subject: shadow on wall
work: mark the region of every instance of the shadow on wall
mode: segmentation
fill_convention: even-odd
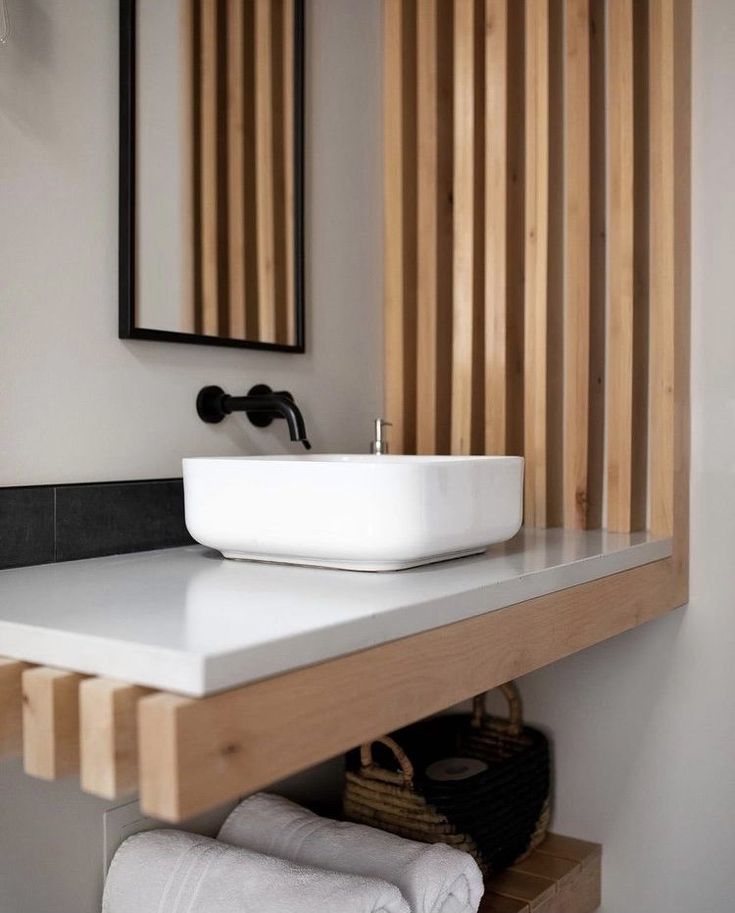
[[[0,45],[0,115],[7,117],[26,133],[44,142],[55,137],[58,120],[53,90],[54,54],[55,46],[51,19],[41,3],[36,0],[7,0],[7,5],[11,32],[6,44]],[[6,79],[3,74],[12,69],[15,75],[13,80]],[[70,10],[68,27],[73,27],[74,13]]]
[[[615,807],[624,806],[634,788],[630,783],[638,772],[643,755],[647,752],[661,716],[661,708],[677,665],[678,640],[685,617],[683,608],[671,614],[525,677],[521,684],[528,720],[549,734],[553,741],[555,780],[554,827],[582,838],[603,842],[615,826]]]

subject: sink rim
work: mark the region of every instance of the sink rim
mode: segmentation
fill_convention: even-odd
[[[319,464],[387,466],[436,465],[465,465],[475,463],[510,462],[523,463],[524,457],[509,455],[422,455],[400,454],[358,454],[330,453],[318,454],[303,454],[237,455],[225,456],[203,456],[183,458],[182,463],[207,462],[279,463],[298,464]]]

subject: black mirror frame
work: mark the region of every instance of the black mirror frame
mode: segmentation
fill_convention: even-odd
[[[294,0],[295,53],[294,68],[294,227],[296,343],[291,345],[217,337],[201,334],[140,328],[135,326],[135,244],[136,72],[136,0],[120,0],[120,44],[119,178],[119,339],[139,339],[255,349],[303,354],[305,347],[304,275],[304,0]]]

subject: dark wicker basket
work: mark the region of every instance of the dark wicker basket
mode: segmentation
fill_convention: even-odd
[[[485,694],[475,697],[472,714],[452,714],[423,721],[361,747],[360,752],[349,753],[344,796],[345,817],[423,842],[443,842],[471,853],[487,874],[495,873],[523,858],[543,841],[548,825],[550,804],[550,752],[547,738],[537,730],[523,725],[521,701],[514,683],[500,686],[509,703],[509,719],[494,718],[485,712]],[[439,781],[426,773],[430,764],[450,758],[472,759],[483,763],[463,778]]]

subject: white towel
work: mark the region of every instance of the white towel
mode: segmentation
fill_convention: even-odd
[[[396,887],[380,881],[305,867],[188,833],[171,830],[157,830],[134,835],[121,845],[112,862],[104,889],[102,913],[409,913],[409,908]]]
[[[396,885],[410,905],[412,913],[476,913],[484,891],[483,880],[479,867],[470,855],[443,844],[430,845],[408,840],[367,826],[322,818],[281,797],[260,793],[245,799],[228,817],[218,835],[219,840],[301,864],[319,866],[345,873],[378,878]]]

